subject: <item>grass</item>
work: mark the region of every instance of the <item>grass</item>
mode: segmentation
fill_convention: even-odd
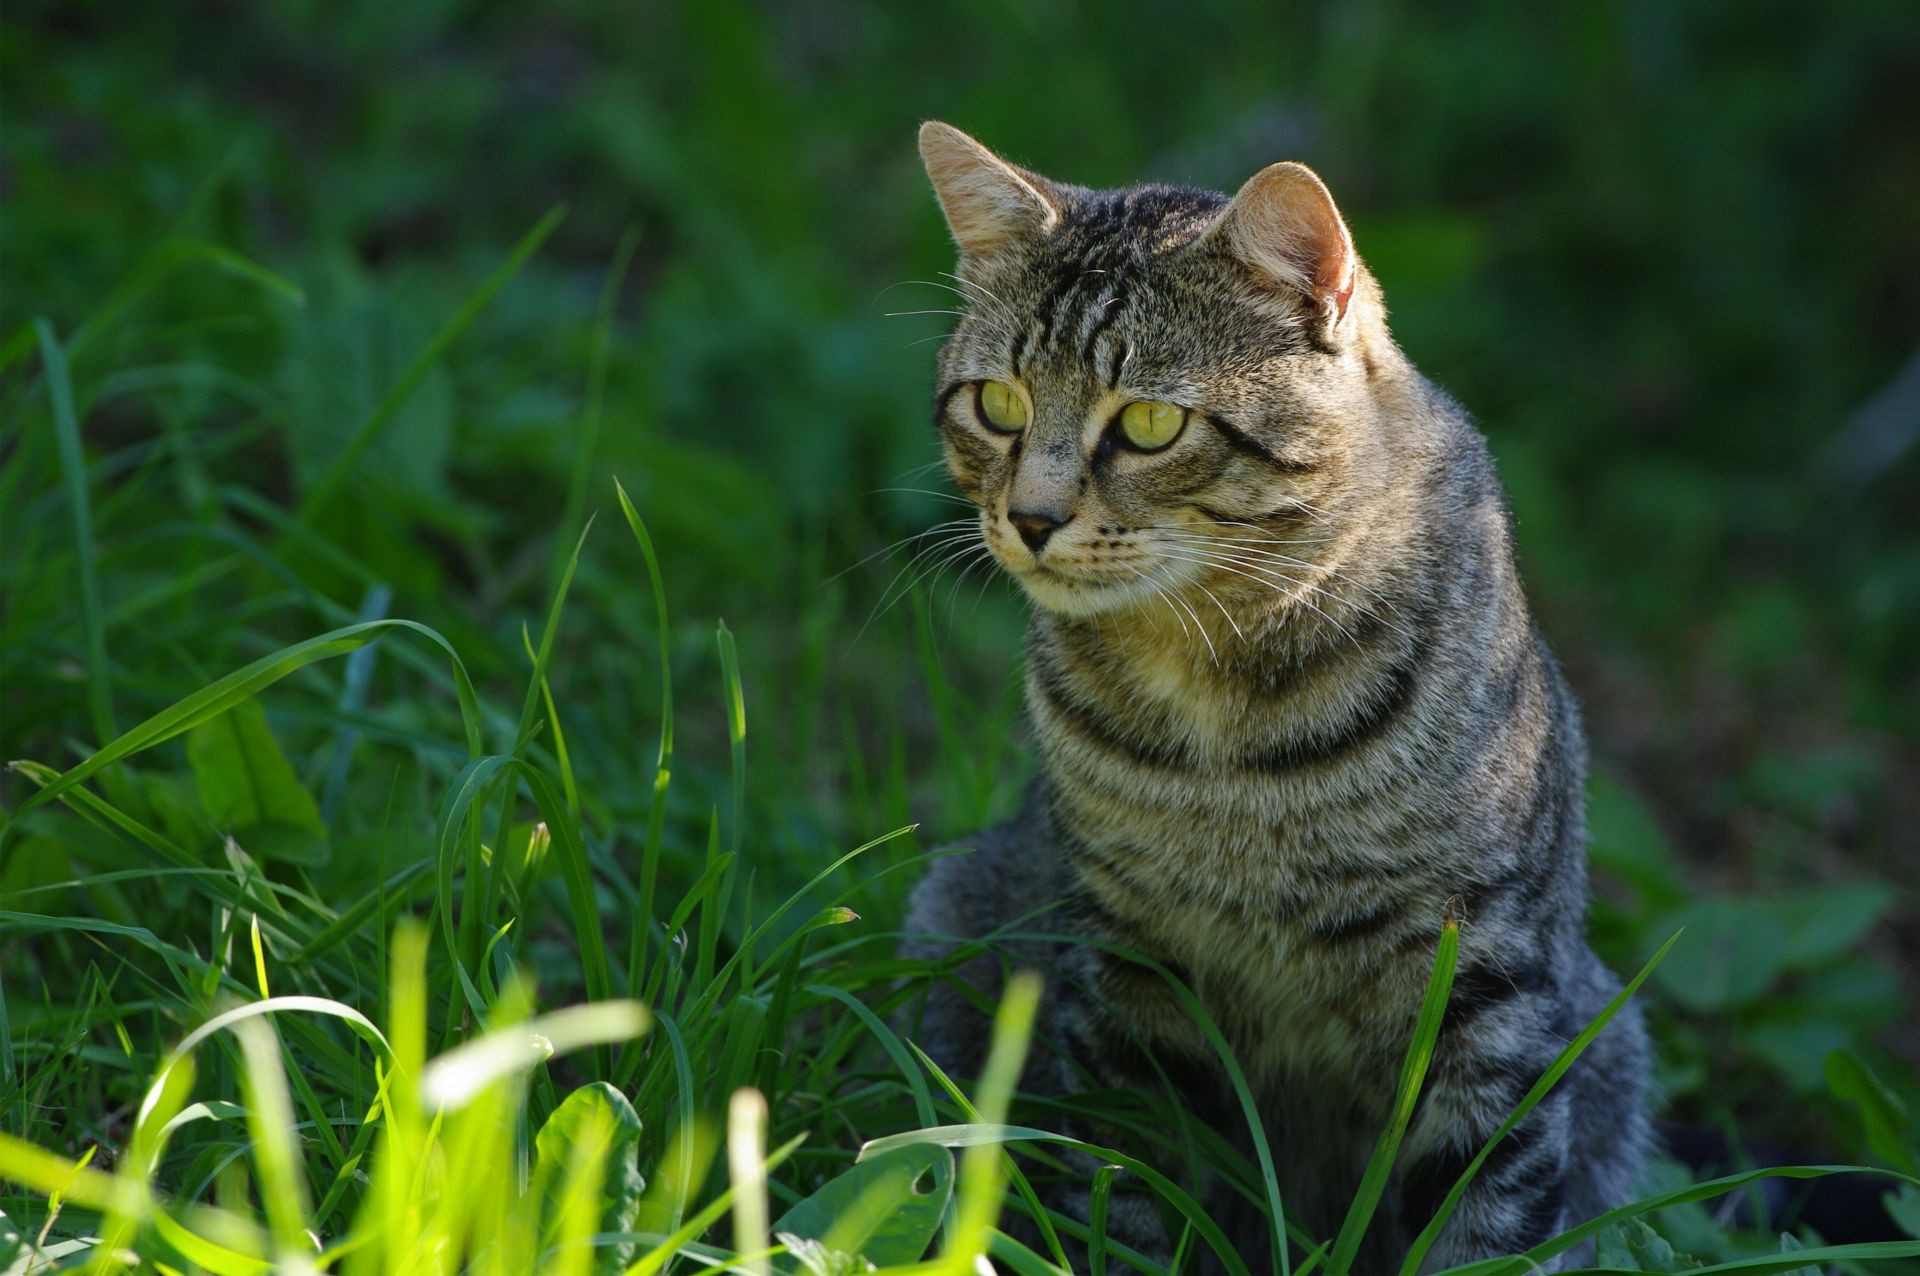
[[[1815,30],[1708,5],[1677,15],[1462,20],[1436,32],[1407,7],[1341,30],[1227,2],[1142,41],[1084,14],[846,15],[818,44],[757,10],[695,6],[634,24],[571,9],[543,18],[247,10],[204,41],[147,14],[17,13],[1,46],[10,202],[0,252],[0,833],[0,1199],[9,1265],[110,1266],[119,1246],[159,1269],[833,1270],[855,1251],[887,1269],[1046,1271],[1084,1241],[1092,1271],[1153,1269],[1097,1226],[1115,1183],[1146,1182],[1191,1269],[1219,1238],[1196,1193],[1205,1176],[1275,1221],[1252,1270],[1349,1271],[1397,1152],[1391,1124],[1338,1236],[1306,1235],[1275,1187],[1286,1146],[1238,1147],[1158,1093],[1049,1102],[1006,1093],[1028,1012],[1015,997],[989,1085],[941,1076],[912,1044],[912,1005],[937,970],[896,955],[905,894],[937,848],[1011,812],[1030,764],[1019,742],[1019,604],[998,587],[936,572],[940,512],[923,389],[937,321],[879,319],[874,293],[951,264],[910,154],[919,115],[948,115],[1037,165],[1092,182],[1152,175],[1232,186],[1277,146],[1330,174],[1416,359],[1485,418],[1518,512],[1530,589],[1590,711],[1595,941],[1649,1009],[1673,1111],[1728,1136],[1734,1163],[1705,1179],[1659,1164],[1640,1202],[1482,1272],[1520,1272],[1587,1238],[1614,1269],[1913,1271],[1913,1241],[1836,1250],[1773,1185],[1845,1184],[1920,1230],[1915,1174],[1908,812],[1915,576],[1905,468],[1843,491],[1809,472],[1839,425],[1905,355],[1912,169],[1875,147],[1899,6],[1857,5]],[[1094,1228],[1040,1204],[1086,1155],[1094,1158]],[[1411,1112],[1439,1015],[1429,1000],[1391,1108]],[[1087,1114],[1130,1137],[1125,1149],[1074,1144],[1058,1131]],[[1448,103],[1445,129],[1402,115],[1401,101]],[[1793,305],[1779,305],[1779,261],[1800,262]]]

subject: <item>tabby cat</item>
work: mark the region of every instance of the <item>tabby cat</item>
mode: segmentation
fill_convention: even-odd
[[[1577,705],[1529,612],[1514,565],[1511,515],[1484,441],[1461,408],[1416,371],[1389,335],[1381,295],[1324,183],[1296,162],[1266,167],[1233,196],[1154,184],[1104,192],[1063,184],[1006,163],[957,129],[923,126],[919,149],[961,255],[956,279],[967,307],[939,356],[936,418],[953,482],[978,509],[979,536],[1034,602],[1024,676],[1041,769],[1022,814],[939,862],[915,893],[908,949],[958,968],[933,986],[913,1028],[935,1059],[964,1074],[977,1067],[1005,962],[984,946],[1047,973],[1038,1051],[1024,1084],[1045,1093],[1164,1087],[1229,1139],[1246,1129],[1215,1052],[1161,975],[1114,950],[1143,953],[1187,983],[1235,1049],[1274,1149],[1287,1218],[1318,1238],[1335,1234],[1389,1111],[1444,921],[1462,920],[1458,969],[1433,1065],[1357,1270],[1393,1270],[1461,1172],[1562,1048],[1620,988],[1585,943],[1584,747]],[[1428,1268],[1520,1251],[1624,1200],[1649,1143],[1645,1030],[1630,1006],[1484,1165],[1427,1258]],[[1268,1220],[1239,1194],[1216,1189],[1207,1203],[1255,1271],[1270,1262]],[[1160,1217],[1139,1198],[1113,1205],[1111,1234],[1166,1256]]]

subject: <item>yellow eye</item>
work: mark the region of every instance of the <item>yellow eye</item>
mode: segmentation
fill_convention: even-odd
[[[1171,444],[1180,434],[1189,415],[1186,409],[1170,403],[1149,401],[1135,401],[1122,409],[1119,419],[1120,428],[1126,444],[1140,451],[1157,451]]]
[[[1011,385],[1001,381],[989,380],[980,383],[977,394],[978,411],[985,422],[992,428],[1003,432],[1016,433],[1024,429],[1028,423],[1028,412],[1025,402]]]

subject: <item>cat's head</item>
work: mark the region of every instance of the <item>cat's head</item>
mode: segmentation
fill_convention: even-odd
[[[1351,237],[1324,184],[1307,167],[1285,162],[1261,170],[1234,196],[1156,185],[1101,192],[1058,183],[1003,161],[964,133],[935,121],[921,128],[920,151],[961,255],[957,275],[965,312],[939,358],[936,415],[953,481],[977,506],[989,550],[1043,608],[1083,617],[1144,605],[1160,594],[1208,588],[1218,597],[1284,592],[1331,516],[1321,503],[1339,494],[1372,413],[1369,383],[1388,349],[1377,289],[1354,253]]]

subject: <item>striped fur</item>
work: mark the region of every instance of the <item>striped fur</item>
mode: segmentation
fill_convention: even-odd
[[[1042,771],[1025,813],[938,865],[916,892],[910,948],[932,958],[955,953],[955,940],[1020,929],[1131,947],[1181,974],[1231,1041],[1257,1095],[1291,1217],[1319,1236],[1336,1230],[1387,1111],[1443,920],[1465,919],[1457,978],[1433,1069],[1360,1270],[1391,1267],[1481,1145],[1560,1049],[1619,987],[1584,943],[1583,745],[1577,706],[1527,608],[1513,561],[1510,514],[1483,440],[1460,408],[1416,372],[1388,336],[1380,294],[1326,200],[1321,223],[1275,230],[1262,257],[1247,246],[1262,231],[1238,198],[1162,186],[1091,192],[1010,168],[951,130],[925,143],[938,188],[964,178],[969,210],[1009,210],[1010,223],[955,225],[968,310],[940,355],[936,413],[955,485],[978,506],[985,544],[1035,599],[1025,685]],[[1644,1031],[1629,1008],[1554,1093],[1490,1158],[1430,1258],[1434,1266],[1520,1250],[1625,1199],[1647,1143]],[[1022,938],[998,946],[1050,973],[1042,1033],[1062,1050],[1035,1063],[1027,1083],[1042,1090],[1164,1087],[1227,1133],[1241,1126],[1207,1042],[1158,977],[1091,944]],[[942,985],[916,1027],[935,1057],[964,1071],[975,1064],[985,1025],[970,999]],[[1185,432],[1162,453],[1138,455],[1112,445],[1113,415],[1133,399],[1173,401],[1191,410]],[[1017,437],[991,431],[974,415],[974,387],[988,378],[1020,386],[1033,420]],[[1046,500],[1068,517],[1036,555],[1008,526],[1008,501]],[[1250,1263],[1265,1254],[1266,1221],[1219,1195]],[[975,955],[955,975],[992,994],[999,960]],[[1139,1244],[1158,1245],[1150,1210],[1117,1215]],[[1020,183],[994,201],[992,161]],[[1283,251],[1305,263],[1285,279],[1271,265]],[[1351,299],[1310,285],[1350,279]]]

